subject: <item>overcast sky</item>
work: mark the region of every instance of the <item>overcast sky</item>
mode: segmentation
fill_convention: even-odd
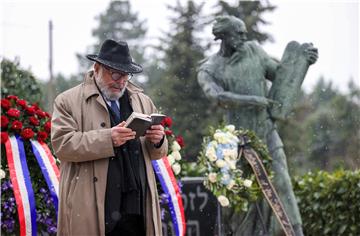
[[[87,46],[93,44],[96,40],[91,35],[91,30],[99,25],[94,18],[106,9],[110,1],[106,0],[18,0],[2,0],[0,4],[0,15],[1,21],[0,36],[0,55],[9,59],[20,58],[21,65],[26,68],[30,68],[37,78],[45,80],[49,78],[48,65],[48,21],[52,19],[54,27],[53,35],[54,41],[54,70],[55,74],[60,72],[66,75],[77,72],[78,66],[75,54],[85,52]],[[304,84],[305,89],[310,89],[321,75],[327,80],[331,80],[338,89],[345,90],[350,77],[359,85],[359,1],[318,1],[270,1],[278,8],[264,17],[272,24],[261,28],[273,35],[275,42],[263,45],[264,49],[273,56],[280,58],[287,43],[293,40],[301,42],[313,42],[319,50],[319,61],[310,68]],[[160,35],[160,30],[165,30],[169,28],[167,18],[170,14],[165,7],[165,3],[174,3],[176,0],[131,0],[132,8],[138,12],[141,19],[147,19],[148,32],[147,37],[152,40]],[[203,13],[210,15],[214,11],[212,7],[217,0],[208,0]],[[207,32],[203,37],[212,37],[211,33]]]

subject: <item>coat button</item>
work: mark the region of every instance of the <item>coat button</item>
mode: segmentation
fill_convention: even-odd
[[[97,177],[94,177],[93,180],[95,182],[97,182],[98,178],[97,180]]]
[[[101,127],[105,127],[106,126],[105,122],[103,122],[99,125],[101,125]]]

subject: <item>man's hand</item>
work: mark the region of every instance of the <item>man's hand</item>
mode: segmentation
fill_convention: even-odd
[[[164,127],[161,125],[152,125],[151,128],[146,131],[145,138],[154,144],[159,144],[160,142],[163,138],[165,134],[164,131]]]
[[[116,147],[120,146],[127,142],[127,141],[135,138],[136,132],[128,128],[126,128],[123,126],[127,123],[124,121],[119,124],[118,125],[111,128],[111,137],[113,142],[113,146]]]
[[[307,60],[311,66],[313,64],[317,61],[318,57],[318,49],[314,47],[312,43],[311,42],[305,50],[306,58],[307,56]]]

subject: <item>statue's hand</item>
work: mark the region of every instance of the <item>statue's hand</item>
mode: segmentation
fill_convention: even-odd
[[[277,101],[270,99],[266,98],[268,99],[266,99],[268,103],[268,106],[277,105],[281,104]]]
[[[314,47],[313,46],[311,42],[310,44],[307,45],[309,45],[305,50],[305,54],[307,58],[308,63],[311,65],[315,63],[317,61],[318,57],[318,49]]]
[[[220,104],[225,105],[235,105],[254,106],[267,107],[278,102],[275,101],[262,96],[246,95],[242,95],[230,92],[225,92],[218,93],[218,100]]]
[[[274,100],[270,99],[269,99],[265,97],[255,96],[250,96],[253,97],[252,100],[252,101],[257,104],[256,105],[264,107],[269,107],[273,105],[279,104],[280,103]]]

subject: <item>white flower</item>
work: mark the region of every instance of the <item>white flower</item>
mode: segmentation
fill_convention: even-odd
[[[209,160],[213,162],[217,160],[216,152],[214,148],[212,147],[211,147],[207,149],[205,154],[208,158]]]
[[[173,170],[175,175],[178,175],[180,173],[181,169],[181,167],[179,163],[176,163],[172,165],[172,170]]]
[[[173,152],[178,151],[182,150],[181,149],[181,147],[177,141],[173,141],[172,147],[171,147]]]
[[[231,168],[229,169],[235,170],[236,168],[236,162],[234,161],[230,161],[231,162],[228,162],[229,167]]]
[[[235,184],[235,181],[234,180],[230,180],[229,184],[225,187],[227,187],[227,189],[231,190]]]
[[[235,126],[233,125],[229,125],[225,126],[225,129],[231,132],[234,132],[235,130]]]
[[[218,141],[220,142],[218,143],[225,144],[229,143],[229,141],[225,136],[221,136],[223,137],[220,137]]]
[[[170,154],[173,156],[174,156],[175,160],[179,161],[180,159],[181,161],[181,155],[179,151],[175,151]]]
[[[245,187],[250,188],[252,184],[252,181],[247,179],[245,179],[243,183]]]
[[[222,151],[225,158],[227,157],[233,160],[235,160],[237,157],[237,151],[234,147],[233,149],[223,149]]]
[[[227,132],[226,131],[226,136],[225,136],[227,140],[227,143],[235,143],[236,147],[237,145],[238,140],[239,142],[237,135],[236,137],[233,133]]]
[[[225,161],[220,159],[221,160],[217,160],[216,162],[216,166],[220,168],[224,168],[222,167],[226,166],[226,162]]]
[[[215,183],[217,180],[217,174],[212,172],[210,174],[209,172],[208,178],[211,183]]]
[[[216,131],[213,137],[214,137],[214,139],[219,143],[223,143],[221,144],[227,143],[227,141],[226,134],[223,132]]]
[[[210,142],[209,145],[210,147],[217,148],[218,144],[215,140],[214,140]]]
[[[223,195],[219,195],[221,196],[217,196],[219,197],[217,198],[221,206],[225,207],[229,206],[230,202],[229,202],[228,198]]]
[[[218,143],[225,144],[235,144],[237,146],[238,139],[235,135],[228,131],[226,132],[218,132],[214,134],[214,138]]]
[[[236,161],[232,159],[231,160],[229,156],[225,156],[224,159],[229,167],[231,167],[229,168],[233,170],[236,169]]]
[[[173,155],[171,154],[170,153],[167,157],[170,165],[172,165],[175,161],[175,159]]]
[[[0,169],[0,179],[6,178],[5,177],[6,175],[3,169]]]

